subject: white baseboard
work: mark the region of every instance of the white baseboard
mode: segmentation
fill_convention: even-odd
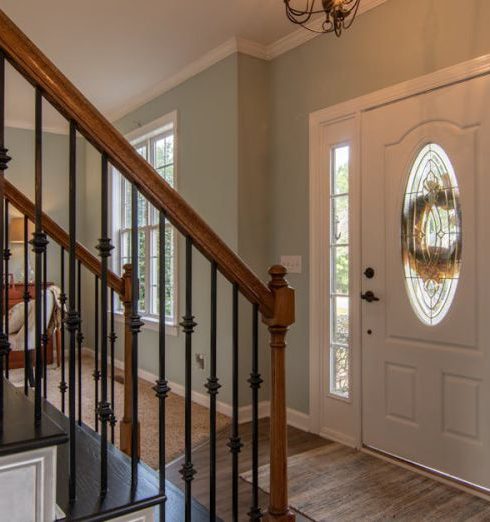
[[[355,438],[340,432],[326,428],[322,428],[319,434],[322,437],[342,444],[354,448],[358,448],[357,442]]]
[[[310,431],[310,419],[308,415],[293,409],[287,408],[287,421],[289,425],[307,432]],[[193,402],[207,408],[209,407],[209,394],[193,390],[191,397]],[[247,405],[239,408],[239,424],[246,423],[252,421],[252,405]],[[217,411],[222,414],[228,417],[232,417],[232,405],[221,401],[217,401]],[[259,401],[259,418],[266,418],[270,416],[270,401]],[[153,383],[158,379],[157,375],[140,368],[138,370],[138,377],[148,382]],[[182,397],[185,397],[185,389],[183,385],[175,382],[169,381],[168,385],[173,393]],[[124,364],[121,360],[115,359],[114,364],[117,369],[124,370]],[[94,357],[94,350],[84,346],[81,351]]]

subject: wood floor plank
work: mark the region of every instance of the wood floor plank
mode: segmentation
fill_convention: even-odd
[[[228,443],[229,431],[225,429],[219,433],[217,440],[217,513],[224,521],[232,521],[231,477],[231,455],[229,449],[226,445]],[[209,444],[205,443],[193,451],[193,460],[195,467],[198,472],[192,484],[193,495],[202,505],[209,507]],[[295,455],[330,443],[330,442],[316,435],[290,427],[288,428],[289,456]],[[240,435],[244,444],[239,459],[239,468],[241,474],[252,468],[251,438],[251,423],[240,425]],[[269,459],[269,419],[261,419],[259,427],[259,465],[267,464]],[[240,479],[239,484],[239,505],[240,521],[248,521],[247,514],[251,504],[251,485]],[[183,485],[179,471],[183,459],[177,459],[167,467],[167,479],[181,489]],[[260,496],[261,508],[266,509],[268,502],[268,495],[261,491]]]

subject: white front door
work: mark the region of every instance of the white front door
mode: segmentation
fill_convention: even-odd
[[[374,274],[363,275],[362,342],[362,436],[364,444],[480,486],[490,489],[490,94],[490,78],[486,75],[365,112],[362,117],[362,269],[373,268]]]

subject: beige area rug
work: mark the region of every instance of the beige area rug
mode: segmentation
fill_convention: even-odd
[[[141,429],[141,459],[156,470],[158,466],[158,401],[152,388],[152,384],[139,378],[139,417]],[[184,450],[184,399],[171,392],[166,400],[166,458],[167,464],[181,455]],[[94,368],[94,358],[84,353],[82,361],[82,413],[83,421],[94,430],[95,426],[95,387],[92,375]],[[209,436],[209,410],[199,405],[193,403],[192,412],[192,442],[194,447],[205,442]],[[48,401],[61,410],[61,399],[58,387],[60,380],[61,370],[51,366],[48,370]],[[115,411],[117,420],[122,419],[123,407],[124,385],[115,381]],[[10,379],[14,384],[23,386],[23,368],[10,371]],[[221,429],[229,425],[229,418],[221,414],[217,414],[217,428]],[[116,446],[119,444],[119,424],[116,424],[115,435]],[[122,371],[116,370],[115,376],[122,376]],[[68,403],[68,394],[66,394],[66,408]]]
[[[308,519],[315,521],[383,521],[393,519],[412,522],[427,521],[490,521],[490,503],[454,488],[364,453],[352,449],[337,443],[330,443],[319,448],[288,458],[289,488],[289,500],[292,507]],[[269,465],[259,467],[259,485],[264,492],[269,493]],[[251,471],[241,475],[242,479],[251,482]]]

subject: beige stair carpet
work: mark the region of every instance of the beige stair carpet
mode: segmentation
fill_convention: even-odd
[[[328,521],[340,522],[397,520],[410,522],[429,521],[473,522],[490,520],[490,503],[484,500],[461,491],[414,472],[369,455],[352,449],[337,443],[330,443],[319,448],[292,456],[288,460],[289,486],[289,501],[291,506],[308,519],[319,522]],[[269,465],[259,468],[259,486],[265,492],[269,493]],[[246,482],[251,482],[251,471],[241,475]]]
[[[141,429],[141,457],[143,461],[155,469],[158,469],[158,401],[152,388],[153,384],[139,378],[139,417]],[[184,398],[171,392],[166,400],[166,458],[168,463],[183,454],[184,448]],[[83,354],[82,363],[82,414],[83,422],[95,429],[95,387],[93,378],[94,364],[94,358],[87,354]],[[192,442],[194,447],[203,443],[209,438],[209,409],[193,403],[192,408]],[[48,369],[48,399],[56,408],[61,409],[61,399],[58,387],[60,382],[61,369],[53,366]],[[122,383],[115,381],[115,410],[118,421],[122,418],[123,408],[124,387]],[[10,371],[10,379],[14,384],[23,386],[24,370],[18,369]],[[217,414],[217,423],[218,429],[225,428],[229,423],[229,418],[221,414]],[[119,422],[115,430],[116,445],[119,445]],[[119,369],[114,372],[120,381],[122,373]],[[68,394],[66,394],[66,409],[68,404]]]

